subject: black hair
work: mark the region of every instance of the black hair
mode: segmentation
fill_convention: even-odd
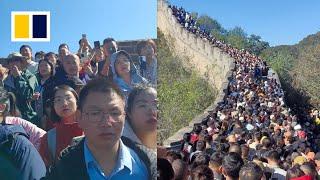
[[[50,101],[51,103],[51,113],[50,117],[53,122],[60,122],[61,120],[61,116],[60,118],[56,112],[55,113],[54,105],[54,101],[55,95],[58,90],[64,90],[69,91],[73,94],[76,99],[76,100],[78,104],[79,98],[77,92],[71,87],[67,85],[60,85],[58,86],[57,86],[53,89],[52,98]]]
[[[119,95],[119,97],[123,100],[124,100],[124,96],[121,92],[118,86],[113,82],[111,82],[103,78],[97,78],[88,82],[82,89],[79,96],[79,100],[78,109],[82,110],[87,96],[90,94],[88,93],[96,92],[100,92],[107,93],[114,92]]]
[[[196,144],[196,150],[203,151],[205,150],[206,146],[206,145],[205,141],[199,140],[198,140]]]
[[[131,113],[133,106],[134,101],[136,97],[142,93],[144,93],[148,90],[150,89],[154,89],[156,92],[156,89],[149,85],[145,84],[139,84],[135,85],[133,89],[130,93],[128,97],[127,104],[126,113]]]
[[[225,172],[227,176],[229,176],[233,178],[237,178],[239,177],[239,173],[241,168],[244,163],[240,155],[236,153],[232,152],[230,153],[229,153],[223,158],[222,165],[223,171]]]
[[[40,55],[45,56],[46,53],[43,51],[38,51],[40,52],[37,52],[36,51],[35,56]]]
[[[170,162],[172,162],[177,159],[182,159],[181,154],[173,150],[171,150],[167,152],[166,155],[166,159]]]
[[[5,89],[1,87],[0,90],[0,101],[6,103],[4,104],[8,104],[7,105],[3,112],[4,117],[8,116],[20,117],[21,115],[20,111],[19,110],[16,105],[16,97],[13,92],[9,92]]]
[[[117,51],[116,54],[114,64],[113,63],[115,72],[118,76],[118,73],[115,66],[117,60],[120,55],[124,55],[125,56],[129,59],[130,65],[130,71],[132,71],[134,65],[132,61],[131,57],[128,52],[124,50],[119,50],[121,51]]]
[[[307,175],[309,175],[316,179],[315,177],[317,177],[317,171],[315,162],[311,161],[307,162],[304,162],[300,167],[301,170]]]
[[[239,180],[258,180],[262,178],[263,176],[263,171],[260,166],[253,162],[248,162],[250,163],[245,164],[241,169],[239,173]]]
[[[268,148],[270,148],[272,145],[271,140],[268,138],[264,138],[262,141],[262,143],[263,147]]]
[[[287,170],[286,179],[287,180],[294,178],[297,178],[302,176],[305,175],[303,171],[301,170],[299,165],[294,165],[294,166]]]
[[[261,140],[262,136],[260,130],[258,133],[257,131],[254,135],[254,139],[255,137],[259,142]]]
[[[222,161],[225,154],[222,152],[216,151],[218,152],[213,153],[210,157],[210,161],[209,162],[212,166],[219,167],[222,165]]]
[[[201,132],[202,128],[200,124],[194,124],[193,131],[194,133],[199,134]]]
[[[69,46],[65,43],[63,43],[59,45],[58,50],[60,50],[64,45],[69,51]]]
[[[198,167],[196,166],[204,165],[208,166],[209,164],[210,158],[207,154],[200,152],[202,153],[198,153],[194,155],[194,158],[192,158],[192,163],[191,167],[192,169]]]
[[[104,45],[110,42],[114,41],[115,43],[115,39],[110,37],[107,38],[103,40],[103,45]]]
[[[193,169],[192,168],[191,175],[191,179],[197,179],[206,180],[210,180],[214,179],[214,175],[212,171],[208,166],[204,165],[200,165],[198,166]]]
[[[45,58],[47,58],[52,55],[54,55],[56,58],[56,54],[53,52],[49,52],[45,54]]]
[[[268,152],[267,155],[267,159],[271,159],[270,160],[278,162],[280,160],[280,156],[278,152],[274,150],[272,150]]]
[[[174,177],[174,171],[171,164],[170,163],[167,159],[161,158],[157,158],[157,173],[158,175],[157,180],[172,180]]]
[[[175,177],[174,179],[177,180],[183,180],[185,173],[185,169],[187,168],[187,164],[182,160],[180,159],[178,159],[173,162],[172,163],[172,167],[174,171]]]
[[[45,58],[46,59],[41,59],[38,63],[38,74],[40,78],[42,78],[42,74],[41,76],[39,69],[40,67],[40,63],[45,62],[48,64],[49,64],[49,65],[51,69],[50,76],[53,76],[55,71],[55,69],[53,65],[50,61]]]
[[[21,54],[23,48],[29,48],[32,53],[32,49],[31,46],[27,45],[23,45],[19,48],[21,49],[19,50]]]
[[[146,93],[148,90],[152,89],[156,91],[156,89],[151,86],[150,86],[146,84],[139,84],[135,86],[134,86],[133,90],[130,93],[127,100],[126,107],[127,105],[126,110],[126,117],[127,123],[128,121],[131,126],[131,120],[129,116],[127,115],[129,114],[133,111],[132,110],[134,103],[135,98],[142,93]]]
[[[191,137],[191,134],[187,132],[188,133],[184,133],[183,138],[183,139],[185,142],[189,142]]]

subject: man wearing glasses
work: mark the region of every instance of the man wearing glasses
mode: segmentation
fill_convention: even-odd
[[[52,179],[113,179],[154,179],[156,174],[154,170],[156,167],[156,155],[143,146],[134,143],[128,139],[121,136],[124,124],[125,116],[125,105],[124,98],[119,90],[115,85],[104,79],[96,79],[89,82],[82,90],[79,97],[79,104],[77,114],[79,125],[84,131],[85,135],[79,142],[63,151],[59,160],[56,165],[51,168],[47,178]]]

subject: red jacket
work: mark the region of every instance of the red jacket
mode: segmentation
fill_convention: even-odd
[[[62,122],[58,123],[57,123],[55,128],[53,129],[56,129],[56,148],[55,157],[54,159],[52,155],[50,152],[48,144],[48,133],[46,134],[42,137],[39,152],[45,163],[47,167],[51,165],[56,161],[59,156],[60,152],[68,146],[70,145],[72,139],[75,137],[83,135],[83,131],[79,128],[78,123],[72,123],[66,124]]]

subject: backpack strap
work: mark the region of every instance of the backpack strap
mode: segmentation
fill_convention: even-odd
[[[56,153],[56,128],[52,128],[54,129],[49,130],[47,134],[48,141],[48,145],[49,151],[51,155],[51,156],[53,159],[51,160],[55,161]]]
[[[25,136],[28,140],[29,138],[29,137],[21,125],[2,124],[1,124],[0,127],[0,145],[3,145],[9,142],[11,142],[19,135]]]

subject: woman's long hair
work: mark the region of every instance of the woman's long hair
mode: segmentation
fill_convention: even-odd
[[[5,103],[6,105],[6,107],[3,112],[3,117],[5,118],[7,116],[21,117],[21,114],[19,110],[16,105],[16,99],[15,95],[11,92],[8,92],[3,88],[0,89],[0,94],[1,96],[0,101]],[[5,121],[2,122],[5,123]]]
[[[50,117],[53,122],[59,122],[61,121],[61,117],[55,112],[54,105],[54,97],[57,91],[60,90],[70,91],[74,96],[76,99],[76,104],[78,105],[79,98],[77,93],[74,89],[67,85],[58,85],[60,86],[56,86],[53,91],[53,95],[51,101],[50,99],[51,113]]]

